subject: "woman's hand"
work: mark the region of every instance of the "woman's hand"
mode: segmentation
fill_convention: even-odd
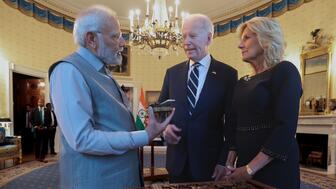
[[[227,179],[233,182],[238,182],[245,181],[252,178],[252,175],[248,174],[246,166],[242,166],[244,167],[241,167],[234,169],[232,173],[229,175],[225,177]]]
[[[226,176],[230,175],[234,170],[235,168],[231,166],[224,166],[217,164],[216,166],[213,174],[212,177],[213,179],[214,177],[215,181],[221,180],[225,180]]]

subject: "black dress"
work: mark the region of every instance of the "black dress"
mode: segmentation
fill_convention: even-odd
[[[295,137],[297,125],[300,98],[302,93],[301,81],[299,73],[296,67],[290,62],[284,61],[267,70],[252,77],[245,76],[239,80],[235,88],[233,96],[233,108],[227,134],[228,143],[231,150],[235,150],[238,156],[237,167],[246,166],[260,151],[273,158],[271,162],[254,174],[253,179],[257,180],[280,189],[296,189],[300,188],[299,160],[298,147]]]

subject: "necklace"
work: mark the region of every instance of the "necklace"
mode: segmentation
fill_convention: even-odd
[[[247,75],[243,77],[243,80],[248,81],[252,79],[250,78],[253,78],[248,75]]]

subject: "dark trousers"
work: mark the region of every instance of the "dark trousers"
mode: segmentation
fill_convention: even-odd
[[[33,135],[32,130],[31,128],[24,128],[22,132],[22,153],[24,154],[28,154],[33,152],[34,143],[34,139]]]
[[[48,130],[45,128],[36,128],[35,131],[36,136],[35,143],[35,158],[38,160],[44,160],[46,153],[47,155],[48,145]]]
[[[193,182],[192,176],[188,162],[187,161],[181,173],[182,174],[176,175],[171,175],[170,173],[169,178],[169,182],[172,183],[178,183]]]
[[[195,182],[203,182],[212,181],[215,179],[211,178],[211,175],[204,175],[204,171],[202,176],[202,173],[201,175],[191,171],[191,168],[189,162],[187,161],[182,171],[179,175],[174,175],[170,174],[169,176],[170,178],[169,182],[172,183],[178,183]]]
[[[55,153],[55,149],[54,145],[55,147],[55,143],[54,140],[55,142],[56,127],[51,127],[49,128],[48,129],[49,134],[48,139],[49,146],[50,152],[51,153]]]

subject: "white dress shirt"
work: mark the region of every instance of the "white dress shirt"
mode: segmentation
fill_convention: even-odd
[[[39,106],[38,108],[41,118],[41,123],[43,126],[44,122],[44,108]]]
[[[54,111],[57,117],[60,128],[66,140],[71,147],[78,152],[97,155],[120,154],[126,153],[128,150],[137,148],[148,144],[148,135],[145,130],[128,132],[124,131],[104,131],[95,129],[95,123],[93,119],[94,112],[90,98],[95,98],[90,96],[90,90],[79,70],[69,63],[60,63],[54,70],[50,78],[50,92],[54,107]],[[87,49],[80,47],[77,51],[77,53],[89,62],[97,71],[101,71],[104,67],[103,63]]]
[[[50,112],[51,119],[51,123],[50,126],[54,126],[55,123],[53,111],[52,109]]]
[[[25,118],[26,122],[26,126],[24,127],[28,128],[32,128],[31,121],[31,112],[29,111],[27,112],[26,113],[26,120]]]
[[[195,100],[196,104],[198,100],[206,79],[207,73],[210,65],[211,59],[210,53],[202,59],[197,63],[200,63],[200,66],[198,66],[199,73],[198,86],[197,88],[196,101]],[[195,62],[191,60],[189,62],[188,79],[189,80],[190,75],[192,68],[192,66]]]

